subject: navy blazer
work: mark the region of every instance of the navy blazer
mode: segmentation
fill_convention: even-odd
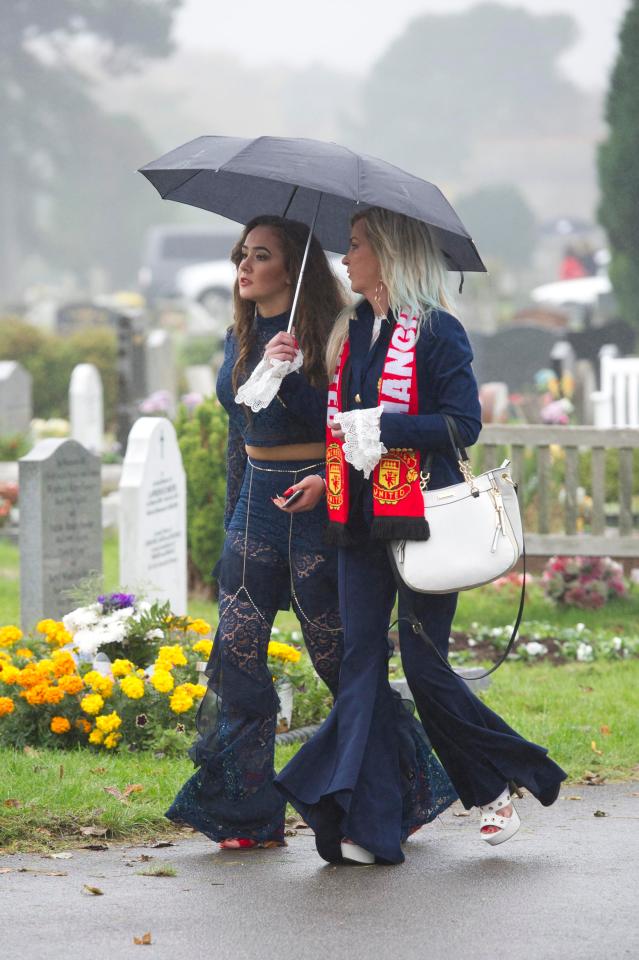
[[[481,430],[481,412],[477,385],[471,366],[473,355],[466,333],[460,321],[446,311],[433,311],[421,329],[416,345],[416,357],[418,396],[418,414],[383,413],[381,417],[381,440],[386,448],[411,448],[420,450],[423,464],[426,453],[434,453],[429,489],[435,489],[457,482],[461,479],[442,413],[449,414],[455,419],[462,442],[466,447],[475,443]],[[378,339],[370,350],[374,316],[373,309],[365,299],[358,306],[349,326],[350,354],[351,362],[346,394],[348,410],[378,406],[378,384],[395,321],[391,312],[382,325]],[[363,498],[364,517],[369,525],[372,518],[372,477],[365,482],[361,473],[350,468],[351,505],[359,495]]]

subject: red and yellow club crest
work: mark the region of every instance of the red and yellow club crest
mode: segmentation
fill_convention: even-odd
[[[410,494],[412,485],[418,477],[417,464],[417,458],[413,450],[391,450],[388,455],[381,458],[374,476],[373,489],[373,494],[376,501],[387,506],[392,506],[403,500]]]
[[[338,443],[332,443],[327,447],[326,456],[326,473],[327,495],[327,504],[329,508],[335,510],[340,508],[343,503],[342,461],[340,447]]]

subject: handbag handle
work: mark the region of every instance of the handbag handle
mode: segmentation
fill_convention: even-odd
[[[464,479],[468,483],[472,496],[478,496],[479,492],[476,487],[475,480],[466,449],[462,442],[455,419],[449,414],[442,413],[452,448],[454,453],[461,473]],[[430,476],[434,455],[434,451],[429,451],[425,458],[422,473],[422,490],[426,490]]]
[[[451,672],[458,676],[447,659],[440,653],[431,637],[427,633],[414,611],[412,604],[411,592],[402,579],[397,567],[391,543],[387,543],[387,552],[391,568],[398,590],[398,596],[403,599],[406,610],[407,616],[398,618],[397,622],[403,619],[411,625],[413,632],[421,637],[423,641],[429,645],[439,659],[447,668]],[[509,655],[514,645],[523,615],[525,600],[526,572],[526,554],[524,545],[522,552],[523,574],[518,611],[512,633],[505,650],[494,665],[488,670],[472,679],[484,679],[494,672],[502,665]]]

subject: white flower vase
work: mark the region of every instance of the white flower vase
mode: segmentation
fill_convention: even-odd
[[[195,667],[196,665],[196,683],[205,687],[209,686],[208,685],[208,678],[205,672],[208,665],[208,661],[197,661]]]
[[[275,686],[280,703],[280,709],[277,715],[277,723],[276,728],[278,733],[288,731],[291,725],[293,709],[294,688],[291,682],[286,678],[282,678],[276,682]]]
[[[112,666],[110,658],[103,652],[98,652],[94,657],[92,665],[93,670],[106,677],[112,677]]]

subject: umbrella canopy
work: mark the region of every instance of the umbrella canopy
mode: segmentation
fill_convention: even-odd
[[[205,209],[241,223],[263,214],[275,214],[308,223],[326,250],[344,254],[348,249],[350,240],[350,219],[355,211],[377,206],[420,220],[428,224],[451,270],[485,272],[485,267],[468,233],[450,204],[436,186],[381,160],[355,152],[336,144],[313,140],[266,137],[251,139],[217,136],[203,136],[183,145],[141,168],[140,172],[153,184],[162,197]]]

